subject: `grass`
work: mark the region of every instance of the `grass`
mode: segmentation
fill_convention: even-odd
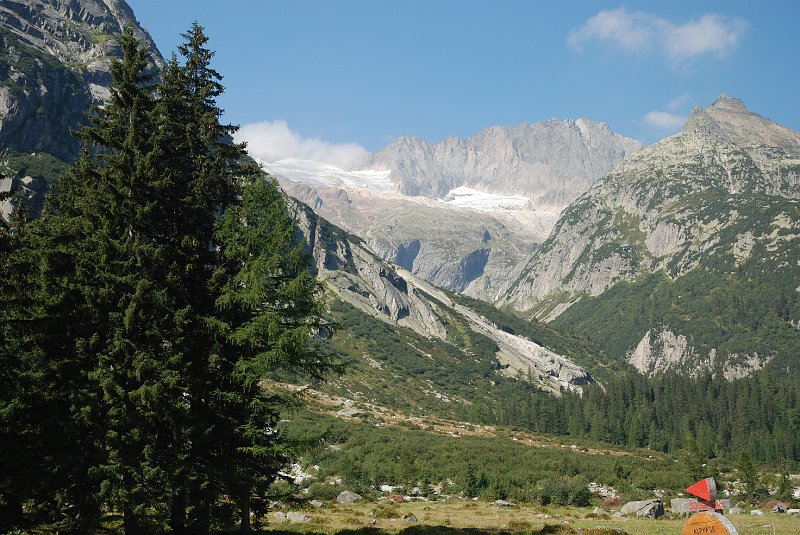
[[[504,533],[609,535],[620,529],[630,535],[678,535],[687,519],[675,518],[654,520],[633,518],[595,517],[589,508],[554,508],[526,505],[510,508],[500,508],[489,502],[454,499],[440,502],[410,502],[392,506],[393,514],[388,518],[375,514],[376,503],[362,503],[351,505],[332,504],[324,508],[305,512],[313,519],[304,525],[272,520],[268,514],[267,520],[271,522],[262,531],[266,533],[368,534],[393,533],[439,535],[462,535],[482,533]],[[764,517],[753,517],[749,515],[728,515],[740,535],[753,535],[758,534],[793,535],[800,532],[800,519],[782,514],[767,513]],[[402,518],[409,515],[415,516],[418,522],[410,523]]]

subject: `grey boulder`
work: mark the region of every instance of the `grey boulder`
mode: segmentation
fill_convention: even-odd
[[[646,517],[655,519],[664,516],[665,512],[663,504],[660,500],[654,500],[634,501],[626,503],[621,509],[621,513],[626,514],[634,514],[638,517]]]

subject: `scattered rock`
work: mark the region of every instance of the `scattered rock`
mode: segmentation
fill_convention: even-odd
[[[778,513],[782,513],[786,512],[787,507],[786,504],[780,503],[778,503],[772,508],[772,512]]]
[[[400,503],[404,503],[407,501],[404,495],[394,494],[387,497],[387,500],[400,504]]]
[[[344,491],[338,495],[337,500],[338,503],[346,504],[350,504],[355,503],[363,499],[359,494],[349,491]]]
[[[738,507],[731,507],[733,508],[729,509],[729,514],[742,514],[743,511],[742,508]]]
[[[763,511],[759,510],[751,510],[751,516],[764,516],[765,514]]]
[[[286,521],[287,519],[287,515],[282,512],[279,511],[279,512],[272,513],[276,520],[282,521]]]
[[[657,499],[655,500],[649,500],[628,502],[622,507],[621,512],[623,514],[636,514],[637,517],[647,517],[655,519],[664,516],[665,512],[662,501]]]
[[[609,513],[603,509],[599,507],[595,507],[597,508],[593,509],[592,513],[596,515],[608,515]]]
[[[323,508],[325,505],[322,501],[318,500],[313,500],[309,503],[315,508]]]
[[[535,514],[536,518],[543,519],[548,519],[552,518],[551,515],[543,513]]]
[[[308,522],[312,519],[309,515],[299,512],[290,512],[285,515],[288,521],[298,523],[303,523]]]
[[[795,516],[800,515],[800,509],[795,508],[791,508],[786,511],[787,514],[791,516]]]
[[[416,516],[409,514],[403,516],[403,521],[409,523],[415,523],[418,521],[417,520]]]
[[[345,407],[337,412],[337,415],[341,417],[357,418],[357,417],[366,415],[367,413],[360,409],[353,407]]]
[[[501,507],[509,508],[512,507],[516,507],[516,504],[513,503],[505,500],[499,499],[494,502],[494,506]]]

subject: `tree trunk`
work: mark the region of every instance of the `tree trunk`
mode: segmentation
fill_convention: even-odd
[[[188,532],[194,535],[208,535],[210,531],[210,505],[208,499],[207,493],[200,488],[199,482],[194,481],[190,483],[189,499],[190,507],[189,509]]]
[[[0,531],[2,532],[11,531],[22,523],[23,518],[22,501],[17,497],[13,495],[6,495],[6,504],[0,507]]]
[[[251,531],[250,516],[250,494],[249,489],[245,489],[241,494],[240,503],[241,516],[240,529],[240,535],[250,535]]]
[[[186,524],[187,520],[186,513],[187,502],[185,492],[183,488],[179,488],[172,497],[170,516],[170,527],[174,535],[184,535],[186,533]]]

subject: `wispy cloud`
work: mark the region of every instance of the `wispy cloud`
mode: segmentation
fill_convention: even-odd
[[[633,12],[621,7],[613,10],[604,10],[589,19],[581,26],[570,31],[567,40],[576,50],[581,51],[588,42],[595,40],[607,42],[629,53],[642,52],[658,48],[674,65],[707,54],[718,57],[724,57],[736,46],[748,26],[744,19],[727,17],[715,14],[705,14],[698,19],[679,25],[660,17],[645,12]]]
[[[317,138],[304,137],[290,129],[286,120],[278,120],[253,123],[242,126],[234,137],[237,142],[248,142],[248,153],[253,157],[268,162],[274,162],[288,158],[319,161],[347,169],[354,169],[366,163],[370,156],[369,152],[362,146],[356,143],[348,143],[340,144],[327,142]]]
[[[608,41],[620,48],[627,51],[633,52],[652,45],[659,30],[658,26],[664,21],[651,15],[639,12],[632,13],[621,7],[614,10],[602,10],[596,15],[588,19],[581,27],[572,29],[568,36],[568,43],[581,52],[585,43],[593,39]]]
[[[681,128],[686,121],[688,117],[672,113],[661,111],[650,111],[644,116],[643,123],[646,125],[660,130],[669,131],[675,131]]]
[[[672,99],[668,102],[667,107],[669,110],[674,111],[684,107],[691,101],[691,96],[689,92],[684,92],[684,93]]]

